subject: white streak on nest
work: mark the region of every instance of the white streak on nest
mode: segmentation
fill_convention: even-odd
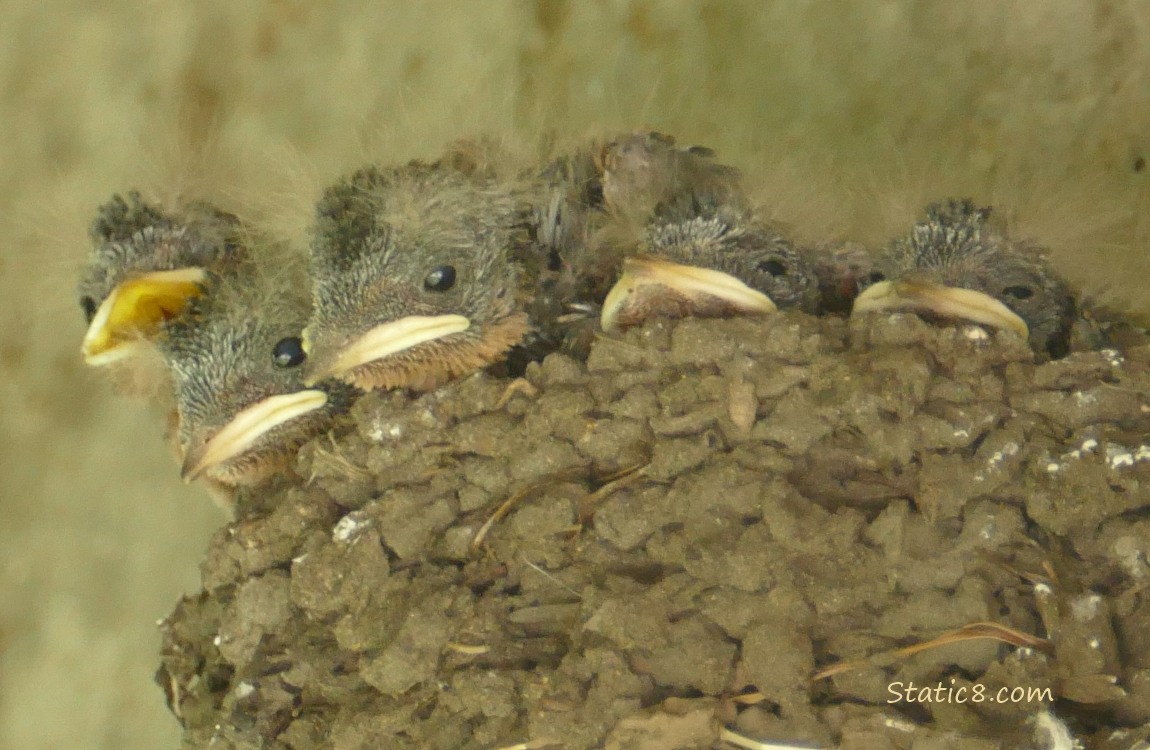
[[[1001,450],[995,452],[987,459],[987,467],[993,469],[998,467],[1006,457],[1010,457],[1016,455],[1019,451],[1019,447],[1017,443],[1013,442],[1008,442],[1003,446]]]
[[[1042,710],[1034,717],[1034,738],[1038,747],[1044,750],[1081,750],[1085,747],[1080,740],[1074,738],[1064,723],[1052,713],[1046,710]]]
[[[1135,449],[1131,449],[1121,445],[1110,443],[1106,444],[1106,461],[1112,469],[1132,466],[1137,462],[1150,460],[1150,446],[1142,445]]]
[[[1048,461],[1045,468],[1047,472],[1052,474],[1058,472],[1062,469],[1062,465],[1054,461]]]
[[[883,720],[883,725],[888,728],[894,729],[906,733],[911,733],[916,731],[917,725],[905,720],[893,717],[885,717]]]
[[[1034,585],[1034,591],[1036,595],[1045,596],[1053,594],[1053,589],[1049,584],[1043,583],[1038,583]]]
[[[1086,438],[1078,448],[1066,453],[1062,455],[1062,459],[1080,459],[1084,453],[1092,452],[1098,445],[1098,441],[1093,438]]]
[[[1127,466],[1132,466],[1135,462],[1133,454],[1122,446],[1111,444],[1107,444],[1106,449],[1106,459],[1111,469],[1116,469]]]
[[[1146,574],[1148,568],[1141,545],[1141,541],[1133,536],[1124,536],[1119,538],[1113,543],[1112,548],[1115,554],[1119,559],[1124,569],[1135,579],[1142,579]]]
[[[1125,360],[1117,350],[1113,349],[1104,349],[1099,352],[1113,368],[1124,364]]]
[[[1073,395],[1076,402],[1080,405],[1085,405],[1094,403],[1098,398],[1092,393],[1080,391],[1075,391]]]
[[[954,431],[953,436],[959,438],[968,438],[970,435],[969,430],[965,429],[959,429]]]
[[[334,526],[332,532],[332,538],[333,542],[346,542],[353,541],[353,536],[361,529],[365,527],[370,526],[371,522],[362,511],[354,511],[341,518]]]
[[[386,437],[394,441],[402,437],[404,433],[402,425],[396,423],[376,422],[367,433],[368,440],[378,444],[384,442]]]
[[[1071,601],[1071,611],[1072,615],[1076,620],[1081,621],[1089,620],[1095,617],[1102,599],[1100,595],[1094,594],[1079,597]]]
[[[962,331],[963,336],[970,341],[977,342],[984,342],[989,340],[989,335],[985,329],[979,326],[965,326]]]
[[[253,685],[245,681],[240,681],[234,691],[236,699],[241,699],[245,698],[253,693],[255,689]]]

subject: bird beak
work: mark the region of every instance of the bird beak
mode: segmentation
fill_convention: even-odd
[[[181,470],[181,477],[186,483],[194,480],[207,470],[239,455],[250,448],[260,437],[276,427],[324,406],[328,400],[327,393],[317,390],[303,390],[295,392],[268,397],[244,409],[208,440],[188,451]]]
[[[904,281],[881,281],[867,288],[854,301],[852,315],[865,312],[896,311],[904,310],[933,313],[939,315],[1017,332],[1024,338],[1028,338],[1029,332],[1026,322],[1001,302],[986,294],[977,291],[931,283]]]
[[[201,292],[206,273],[203,268],[192,267],[149,273],[123,281],[113,289],[98,308],[83,339],[82,354],[86,363],[93,366],[104,366],[131,356],[140,335],[152,333],[160,323],[178,314],[190,299]]]
[[[412,348],[418,345],[467,330],[470,326],[470,320],[464,316],[449,314],[437,316],[410,316],[376,326],[339,350],[328,365],[319,367],[317,372],[310,373],[305,381],[305,385],[311,385],[320,380],[331,377],[340,378],[358,367]],[[311,347],[310,338],[305,331],[306,349]]]
[[[693,302],[709,297],[724,302],[737,312],[747,314],[773,313],[778,308],[768,296],[748,286],[734,277],[720,271],[673,263],[650,257],[633,257],[624,260],[622,275],[609,292],[602,307],[601,326],[604,331],[611,331],[618,327],[620,315],[633,305],[645,294],[655,290],[651,287],[662,287],[664,291]]]

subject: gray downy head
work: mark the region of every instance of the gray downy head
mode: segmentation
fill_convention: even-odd
[[[201,293],[209,273],[242,262],[242,227],[236,217],[205,203],[192,203],[169,212],[131,192],[125,197],[117,195],[100,208],[90,230],[92,246],[78,289],[79,302],[89,327],[83,342],[83,354],[87,363],[99,366],[127,359],[141,342],[150,341],[161,329],[164,321],[180,315],[191,298]]]
[[[211,292],[195,299],[186,315],[170,323],[159,346],[171,369],[179,422],[178,439],[184,459],[182,474],[187,481],[203,476],[227,486],[255,484],[290,465],[299,444],[327,429],[334,416],[347,410],[355,394],[352,388],[332,380],[305,387],[303,372],[306,356],[299,336],[311,309],[306,275],[268,262],[262,270],[221,278]]]
[[[1065,355],[1075,314],[1074,300],[1068,285],[1059,277],[1038,247],[1011,239],[988,222],[992,209],[977,207],[969,200],[951,200],[927,207],[925,221],[917,222],[909,234],[896,240],[876,259],[875,267],[854,305],[854,313],[888,310],[909,310],[932,316],[962,320],[1014,331],[1027,339],[1033,348],[1044,356],[1057,357]]]
[[[519,264],[512,259],[524,239],[524,204],[511,188],[440,166],[415,162],[398,168],[365,168],[327,190],[318,205],[311,247],[314,310],[306,329],[305,343],[309,353],[307,380],[335,377],[363,388],[423,388],[470,372],[496,360],[526,335],[529,320],[521,308],[521,277]]]

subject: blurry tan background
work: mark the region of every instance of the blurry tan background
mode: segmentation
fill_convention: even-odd
[[[178,746],[178,729],[152,679],[159,641],[154,622],[197,585],[199,552],[222,516],[199,489],[182,486],[162,440],[162,418],[113,390],[78,362],[82,321],[73,290],[93,209],[116,191],[138,186],[163,195],[193,183],[190,173],[207,172],[207,189],[236,194],[298,228],[318,185],[361,161],[431,154],[451,137],[487,130],[514,142],[647,125],[714,147],[761,182],[774,214],[806,236],[851,236],[874,244],[905,227],[924,201],[956,191],[994,202],[1026,231],[1049,243],[1066,273],[1091,290],[1148,310],[1150,261],[1150,6],[1141,0],[810,1],[662,3],[633,0],[506,2],[229,2],[8,0],[0,5],[0,524],[0,748],[161,748]]]

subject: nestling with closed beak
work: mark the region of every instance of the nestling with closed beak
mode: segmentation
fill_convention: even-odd
[[[347,385],[331,380],[304,386],[305,355],[299,335],[311,311],[305,260],[260,252],[260,265],[218,279],[209,293],[194,299],[186,314],[168,323],[158,346],[171,368],[178,420],[177,440],[182,462],[181,476],[187,481],[203,478],[212,484],[230,487],[259,484],[271,475],[289,470],[299,444],[329,428],[333,417],[347,410],[357,393]]]
[[[1041,250],[1028,242],[1008,238],[1002,229],[990,225],[991,208],[975,206],[970,200],[952,200],[928,206],[925,220],[917,222],[909,234],[893,241],[877,259],[867,285],[855,301],[852,316],[877,311],[905,310],[950,319],[957,319],[1014,332],[1028,340],[1032,348],[1041,355],[1056,358],[1066,354],[1075,317],[1075,301],[1067,284],[1054,270]]]
[[[314,308],[304,334],[306,383],[334,377],[365,390],[399,388],[425,390],[503,359],[512,347],[523,341],[531,325],[523,303],[530,296],[532,277],[523,262],[531,253],[527,229],[530,207],[513,181],[495,180],[476,172],[466,173],[446,162],[413,162],[399,167],[366,167],[326,190],[317,207],[311,242]]]
[[[672,137],[656,133],[641,133],[615,140],[603,148],[599,159],[605,203],[615,220],[615,228],[602,234],[600,244],[590,252],[593,275],[616,266],[621,272],[603,300],[601,323],[605,331],[634,325],[653,315],[680,317],[688,315],[711,317],[770,313],[781,307],[814,311],[819,299],[813,263],[782,234],[755,215],[737,169],[715,162],[710,148],[677,148]]]

